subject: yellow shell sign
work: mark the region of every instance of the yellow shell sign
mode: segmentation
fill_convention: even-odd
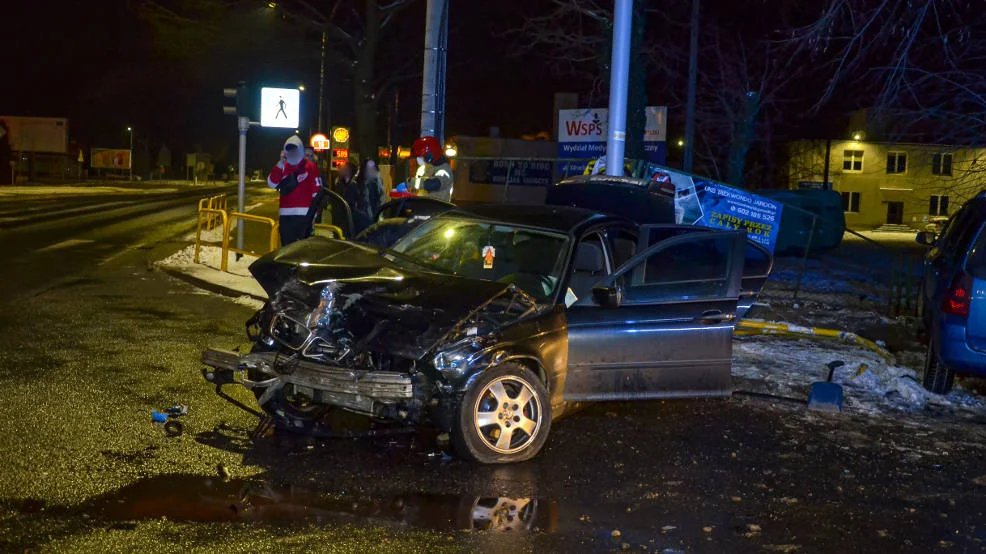
[[[348,141],[350,137],[350,133],[348,129],[344,127],[338,127],[332,130],[332,138],[334,142],[340,143],[344,143]]]

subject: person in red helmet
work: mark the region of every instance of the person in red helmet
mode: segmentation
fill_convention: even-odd
[[[450,202],[452,197],[454,175],[448,159],[438,139],[432,136],[424,136],[415,140],[412,146],[412,155],[417,159],[418,167],[414,180],[415,191],[422,192],[428,197]]]

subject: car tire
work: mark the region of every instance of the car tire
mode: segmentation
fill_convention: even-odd
[[[264,398],[270,387],[251,389],[261,410],[273,419],[278,427],[295,433],[317,437],[327,437],[334,436],[335,431],[326,421],[326,415],[332,410],[329,406],[299,402],[289,397],[284,389],[280,387]],[[278,351],[279,345],[270,346],[258,341],[251,346],[251,353]],[[258,380],[269,377],[270,376],[251,371],[247,372],[250,379]]]
[[[923,386],[929,391],[938,394],[946,394],[951,391],[954,381],[955,372],[944,365],[937,351],[935,342],[933,338],[929,338],[924,370],[923,381]]]
[[[551,409],[550,400],[546,387],[537,376],[528,369],[518,364],[508,363],[488,369],[480,375],[464,394],[458,407],[452,430],[453,441],[457,452],[462,457],[485,464],[513,463],[530,459],[540,451],[547,439],[551,423]]]

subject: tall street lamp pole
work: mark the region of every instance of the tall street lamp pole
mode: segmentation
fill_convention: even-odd
[[[606,156],[606,176],[622,176],[624,163],[629,67],[630,29],[633,0],[615,0],[611,66],[608,132]]]
[[[132,126],[128,126],[127,129],[129,135],[130,145],[129,168],[129,180],[133,182],[133,159],[134,155],[133,146],[133,130]]]

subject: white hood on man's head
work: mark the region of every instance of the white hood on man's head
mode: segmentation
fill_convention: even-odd
[[[287,161],[291,165],[298,165],[304,157],[304,144],[298,135],[292,135],[284,142],[284,149]],[[288,151],[287,148],[289,144],[293,144],[297,147],[292,151]]]

